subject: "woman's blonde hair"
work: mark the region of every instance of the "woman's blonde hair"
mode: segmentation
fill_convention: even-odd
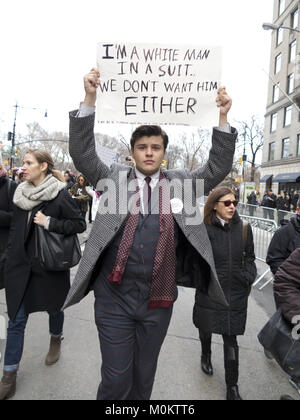
[[[55,170],[54,167],[54,162],[49,152],[39,149],[34,149],[27,151],[26,155],[27,154],[29,154],[33,155],[38,162],[40,164],[47,163],[48,167],[46,175],[52,174],[54,177],[60,181],[65,183],[65,180],[62,174],[59,170]]]

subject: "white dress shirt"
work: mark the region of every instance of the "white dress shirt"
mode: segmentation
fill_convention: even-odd
[[[141,173],[136,167],[135,170],[138,182],[140,194],[140,197],[141,207],[144,214],[144,210],[143,206],[144,202],[143,200],[144,188],[146,183],[145,179],[148,175]],[[159,181],[160,175],[160,171],[159,169],[156,173],[151,176],[151,180],[150,184],[151,190],[152,193],[154,189]]]

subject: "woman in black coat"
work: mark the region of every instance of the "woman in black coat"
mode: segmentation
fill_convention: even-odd
[[[28,152],[25,156],[23,170],[26,181],[18,186],[14,196],[14,211],[8,245],[5,257],[4,279],[9,320],[4,366],[4,374],[0,386],[0,401],[10,397],[15,393],[17,372],[23,351],[25,330],[29,314],[46,310],[49,314],[49,323],[51,339],[49,352],[46,358],[46,365],[52,365],[59,360],[64,320],[64,315],[61,309],[69,291],[70,285],[70,271],[56,272],[46,271],[40,264],[37,253],[36,240],[36,225],[43,227],[51,232],[69,235],[80,233],[86,229],[86,225],[76,204],[65,189],[65,183],[58,179],[60,173],[53,170],[54,165],[51,157],[48,152],[36,150]]]
[[[69,191],[72,197],[81,210],[81,213],[84,218],[85,219],[87,211],[88,211],[89,203],[91,200],[91,198],[88,193],[86,188],[87,186],[87,182],[86,178],[82,175],[78,176],[78,180]]]
[[[12,219],[13,211],[13,196],[17,186],[17,184],[6,176],[6,172],[0,163],[0,289],[4,288],[3,268],[2,259],[7,245],[10,227]]]
[[[228,308],[221,307],[211,301],[209,297],[200,290],[196,291],[194,311],[194,324],[199,330],[202,347],[202,370],[209,375],[214,374],[211,362],[211,349],[212,333],[223,335],[224,345],[225,374],[227,389],[227,400],[241,400],[238,388],[239,366],[239,350],[237,340],[237,335],[243,335],[245,331],[247,315],[248,298],[251,287],[255,280],[257,272],[255,262],[254,246],[251,225],[244,225],[236,211],[237,203],[235,196],[229,188],[218,188],[211,193],[206,204],[204,212],[204,219],[213,250],[217,274],[228,303]]]

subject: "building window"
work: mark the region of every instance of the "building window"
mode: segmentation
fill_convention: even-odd
[[[292,42],[289,47],[289,62],[294,62],[296,59],[297,48],[297,44],[296,40]]]
[[[279,0],[278,11],[278,16],[281,16],[283,13],[285,9],[285,0]]]
[[[279,46],[283,41],[283,36],[284,30],[283,28],[279,28],[277,31],[277,46]]]
[[[279,54],[275,59],[275,74],[278,74],[279,73],[281,69],[282,59],[282,54]]]
[[[269,155],[268,160],[270,161],[274,161],[275,159],[275,142],[271,143],[269,145]]]
[[[300,156],[300,134],[298,134],[297,137],[297,156]]]
[[[290,139],[288,138],[282,140],[282,159],[288,158],[289,157],[290,149]]]
[[[284,111],[284,127],[286,127],[290,125],[291,125],[292,119],[292,106],[288,106],[290,107],[286,107]]]
[[[271,115],[271,133],[275,132],[277,129],[278,113],[276,113]]]
[[[291,15],[291,28],[296,29],[298,29],[299,17],[299,13],[298,9],[294,11]]]
[[[287,90],[288,94],[292,94],[294,92],[295,86],[295,77],[294,73],[293,73],[288,76],[288,88]]]
[[[280,91],[279,87],[280,85],[278,82],[277,84],[273,86],[273,103],[277,102],[279,99]]]

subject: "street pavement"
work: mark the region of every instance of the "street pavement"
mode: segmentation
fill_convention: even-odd
[[[61,360],[53,367],[45,367],[44,360],[49,347],[48,318],[46,313],[31,314],[26,332],[24,353],[18,376],[17,392],[13,400],[95,400],[100,379],[101,357],[93,310],[94,300],[92,293],[79,304],[68,309],[65,314],[65,326]],[[178,300],[175,305],[173,317],[166,339],[162,348],[152,398],[154,400],[224,400],[226,393],[224,378],[223,345],[221,336],[213,336],[213,355],[214,377],[207,377],[201,372],[200,361],[201,352],[197,329],[193,326],[192,317],[194,290],[180,288]],[[245,336],[239,338],[240,350],[240,392],[245,400],[279,400],[281,395],[288,394],[299,400],[299,396],[289,384],[287,375],[279,368],[276,362],[267,360],[257,339],[258,333],[268,320],[274,308],[270,285],[263,292],[253,291],[249,301],[248,327]],[[0,291],[0,315],[5,315],[6,308],[4,292]],[[260,273],[265,268],[262,263],[258,263]],[[4,365],[2,360],[0,365],[1,371]]]

